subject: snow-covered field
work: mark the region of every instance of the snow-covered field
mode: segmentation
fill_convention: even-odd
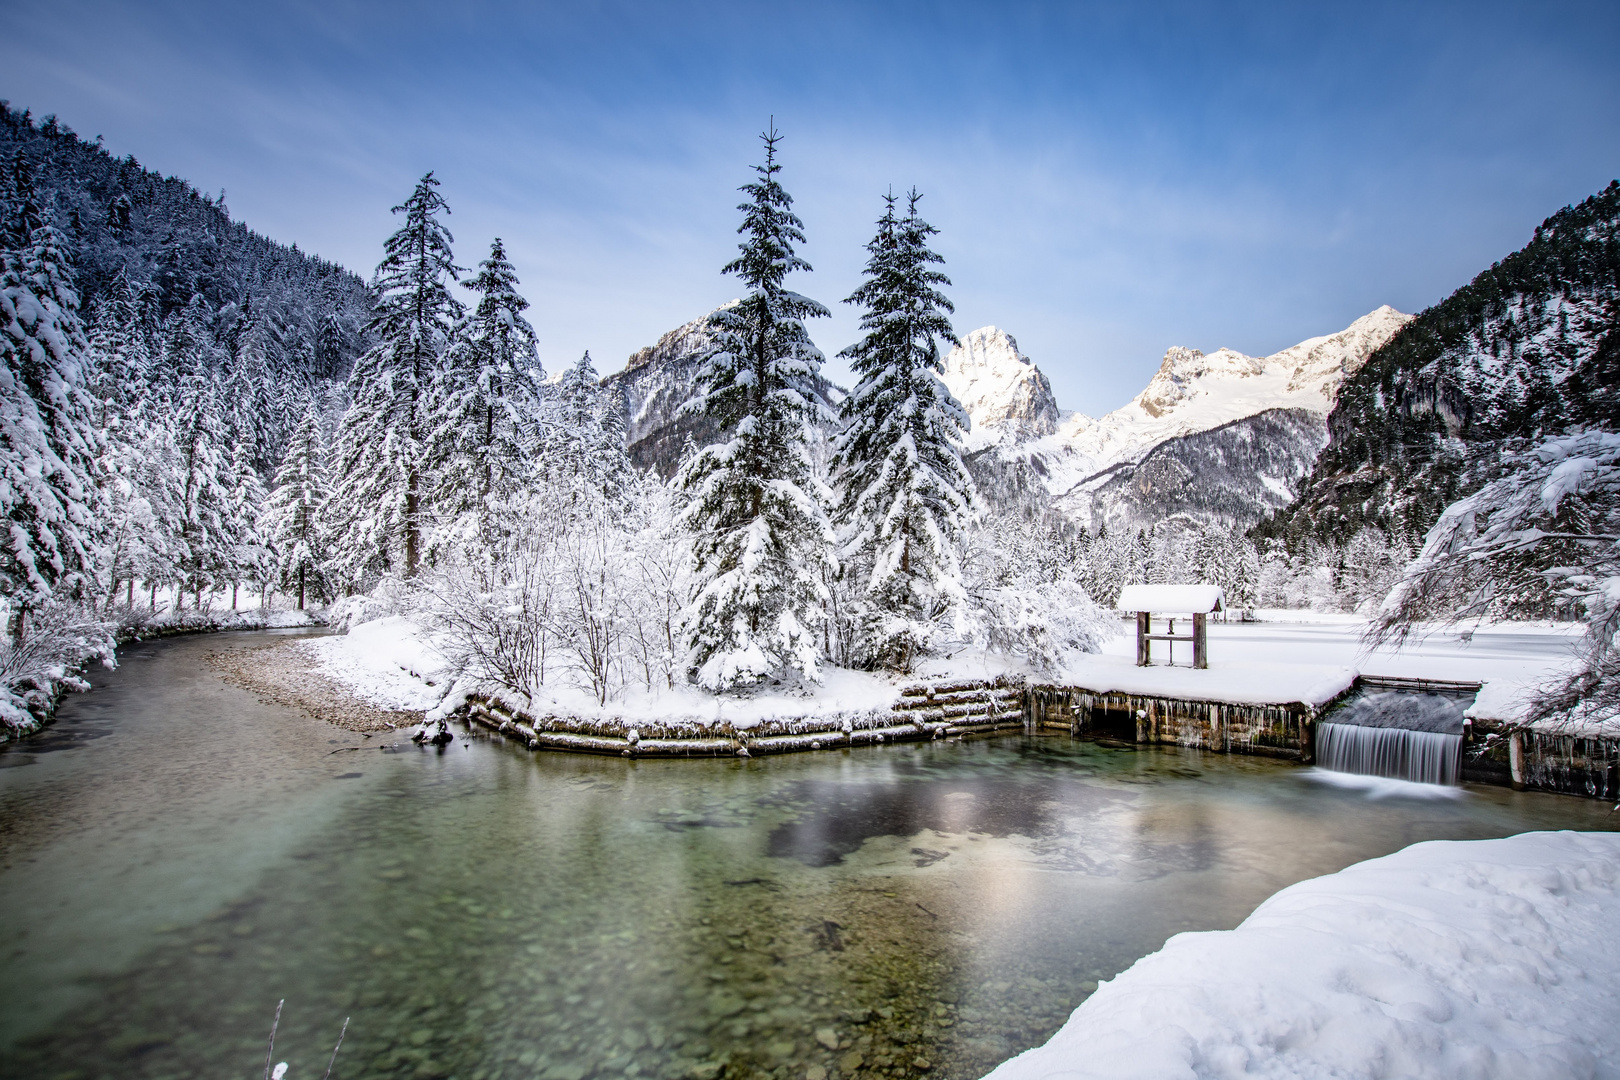
[[[1258,623],[1209,623],[1209,668],[1198,672],[1188,667],[1135,667],[1134,624],[1121,622],[1121,633],[1104,643],[1099,654],[1074,657],[1060,679],[1093,689],[1248,703],[1326,702],[1348,687],[1357,674],[1484,683],[1485,687],[1470,715],[1479,720],[1520,720],[1529,690],[1568,670],[1584,630],[1577,624],[1508,623],[1434,629],[1412,636],[1400,650],[1389,644],[1369,651],[1360,639],[1367,623],[1359,617],[1303,611],[1261,611]],[[1190,645],[1176,643],[1176,662],[1190,662]],[[1165,658],[1165,642],[1153,643],[1156,663]]]
[[[1049,1042],[1001,1065],[989,1079],[1187,1077],[1510,1078],[1620,1077],[1620,862],[1620,833],[1529,833],[1498,840],[1428,842],[1281,890],[1234,930],[1181,934],[1100,988]]]

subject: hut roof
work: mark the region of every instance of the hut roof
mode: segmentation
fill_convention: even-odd
[[[1125,585],[1115,606],[1122,611],[1181,613],[1207,613],[1221,611],[1224,607],[1224,594],[1220,586],[1200,584],[1164,584],[1142,585]]]

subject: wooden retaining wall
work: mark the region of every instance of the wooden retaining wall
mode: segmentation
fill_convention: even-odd
[[[535,750],[545,749],[633,757],[690,757],[749,756],[1000,733],[1062,731],[1074,736],[1135,743],[1160,743],[1313,762],[1315,723],[1335,702],[1314,709],[1304,704],[1252,705],[1192,701],[1047,684],[1027,685],[1016,678],[909,685],[891,705],[875,710],[777,720],[742,730],[683,721],[651,722],[555,715],[536,718],[492,698],[471,696],[462,715],[466,720]],[[1620,740],[1494,729],[1471,724],[1464,734],[1462,779],[1608,799],[1620,799]],[[1447,689],[1452,685],[1428,682],[1412,689]]]
[[[1028,688],[1031,729],[1059,729],[1078,737],[1110,738],[1132,743],[1166,743],[1230,753],[1246,753],[1294,759],[1308,763],[1313,760],[1314,723],[1319,711],[1301,703],[1280,705],[1252,705],[1193,701],[1051,685],[1039,685]]]
[[[1510,730],[1500,723],[1476,722],[1465,731],[1462,766],[1463,780],[1502,784],[1524,789],[1539,790],[1612,800],[1620,799],[1620,738],[1570,735],[1528,730]]]
[[[634,757],[742,756],[816,750],[1024,730],[1024,687],[1021,681],[1001,678],[989,681],[962,681],[940,684],[921,684],[903,689],[892,707],[867,711],[782,719],[743,729],[680,721],[650,722],[557,715],[536,718],[491,697],[470,696],[463,714],[466,720],[535,750],[555,750]]]

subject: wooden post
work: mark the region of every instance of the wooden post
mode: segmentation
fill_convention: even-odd
[[[1151,632],[1151,613],[1139,611],[1136,615],[1137,619],[1137,655],[1136,660],[1137,666],[1151,666],[1151,644],[1148,636]]]
[[[1206,627],[1207,615],[1202,613],[1193,613],[1193,668],[1202,669],[1207,669],[1207,646]]]

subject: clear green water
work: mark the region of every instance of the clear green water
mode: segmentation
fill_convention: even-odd
[[[263,1075],[263,1043],[277,999],[286,999],[275,1059],[291,1061],[290,1080],[320,1077],[343,1017],[353,1017],[334,1077],[461,1078],[979,1076],[1004,1057],[1045,1040],[1094,987],[1179,931],[1230,928],[1279,887],[1429,838],[1484,838],[1538,828],[1616,828],[1605,803],[1473,787],[1456,798],[1381,797],[1321,784],[1293,765],[1171,749],[1110,749],[1058,737],[919,744],[736,761],[642,761],[533,754],[474,735],[438,752],[360,739],[223,685],[201,662],[212,649],[264,644],[263,633],[138,645],[44,736],[0,753],[0,897],[7,935],[0,953],[0,1077],[245,1077]]]

